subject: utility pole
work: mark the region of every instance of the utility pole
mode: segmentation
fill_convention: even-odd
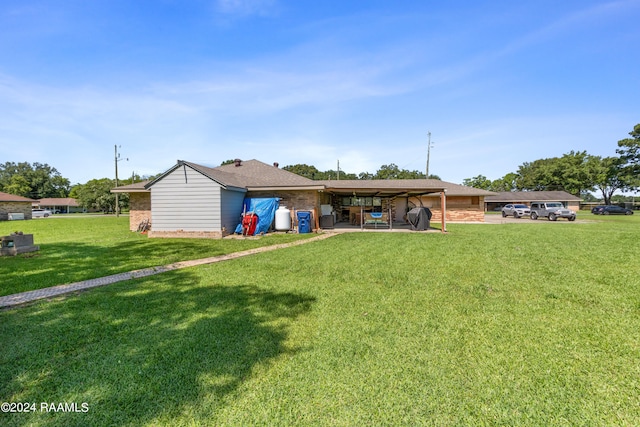
[[[120,155],[118,152],[118,146],[114,144],[115,154],[115,184],[117,188],[119,184],[118,181],[118,162],[121,160],[127,160],[128,162],[128,158],[124,159],[120,159]],[[119,217],[119,194],[117,191],[115,194],[115,213],[116,217]]]
[[[339,160],[337,160],[337,180],[340,180],[340,167]]]
[[[428,180],[429,176],[429,168],[430,154],[430,150],[432,146],[431,137],[431,133],[429,130],[428,135],[428,145],[426,167],[426,177]]]

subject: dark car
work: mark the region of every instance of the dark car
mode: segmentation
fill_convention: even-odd
[[[614,205],[609,205],[605,206],[601,206],[594,212],[592,213],[596,214],[603,215],[617,214],[632,215],[633,211],[632,210],[621,207]]]
[[[593,215],[594,214],[597,214],[599,210],[605,206],[606,205],[597,205],[599,206],[594,206],[591,211]]]

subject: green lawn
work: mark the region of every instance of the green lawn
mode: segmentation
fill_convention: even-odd
[[[271,425],[371,425],[640,426],[640,216],[600,218],[588,223],[533,221],[500,225],[448,225],[450,234],[352,233],[305,245],[98,288],[79,295],[0,312],[0,401],[36,403],[38,411],[30,414],[0,413],[0,425],[110,425],[114,426]],[[87,402],[87,413],[40,412],[40,402]]]
[[[16,231],[34,234],[34,243],[40,246],[40,251],[20,255],[16,257],[0,257],[0,296],[105,276],[147,267],[166,265],[174,262],[216,256],[269,245],[284,243],[312,236],[308,235],[282,234],[265,236],[259,239],[150,239],[145,235],[128,231],[129,218],[99,215],[89,216],[62,215],[29,221],[0,221],[0,235],[7,235]]]

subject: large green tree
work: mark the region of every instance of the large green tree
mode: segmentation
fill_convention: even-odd
[[[465,186],[482,189],[486,190],[490,190],[492,185],[492,181],[487,178],[487,177],[483,175],[479,175],[471,178],[465,178],[463,181],[463,185]]]
[[[521,190],[540,191],[549,191],[560,190],[565,191],[576,196],[580,196],[586,192],[594,189],[595,182],[594,177],[594,167],[596,163],[592,161],[591,156],[585,151],[576,152],[572,151],[560,157],[548,158],[522,163],[517,172],[518,177],[516,181],[517,188]]]
[[[304,164],[297,164],[293,165],[284,166],[282,169],[296,174],[307,178],[313,180],[324,180],[326,175],[318,170],[315,166],[311,166]]]
[[[626,174],[621,158],[615,157],[609,157],[601,158],[598,156],[592,156],[591,161],[592,162],[591,169],[593,173],[594,186],[600,191],[603,197],[604,204],[609,205],[612,201],[612,197],[615,191],[627,189],[630,185],[629,178]]]
[[[401,169],[395,164],[392,163],[388,165],[382,165],[373,177],[375,179],[422,179],[427,178],[425,174],[416,170],[410,171],[405,169]]]
[[[640,124],[637,124],[629,134],[632,138],[626,138],[618,141],[618,148],[616,151],[620,156],[622,164],[621,168],[623,173],[627,177],[630,189],[638,189],[640,186]]]
[[[410,171],[405,169],[401,169],[393,163],[388,165],[382,165],[375,174],[364,172],[357,175],[353,173],[349,173],[344,171],[339,172],[335,170],[320,171],[314,166],[303,164],[290,165],[281,168],[288,171],[313,180],[333,180],[337,179],[344,180],[349,180],[388,179],[425,179],[425,174],[418,171]],[[441,179],[435,175],[431,175],[430,178],[435,179]]]
[[[68,179],[62,177],[60,173],[54,168],[47,164],[22,162],[19,163],[9,162],[0,165],[0,191],[21,196],[35,199],[39,199],[53,197],[67,197],[70,189],[70,183]]]
[[[518,188],[517,184],[518,176],[516,173],[511,172],[502,177],[491,182],[490,191],[499,192],[507,192],[516,191]]]
[[[115,181],[106,177],[101,179],[93,179],[84,184],[75,185],[71,191],[71,196],[77,199],[79,205],[85,209],[96,210],[104,212],[115,212],[115,194],[109,191],[115,187]],[[119,194],[119,210],[128,208],[129,204],[129,196],[126,192]]]

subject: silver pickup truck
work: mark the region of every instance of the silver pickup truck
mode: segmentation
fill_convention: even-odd
[[[535,202],[531,203],[530,212],[530,218],[534,220],[538,219],[538,217],[547,217],[551,221],[555,221],[559,218],[566,218],[570,221],[574,221],[576,218],[576,212],[564,207],[562,203],[558,202]]]

